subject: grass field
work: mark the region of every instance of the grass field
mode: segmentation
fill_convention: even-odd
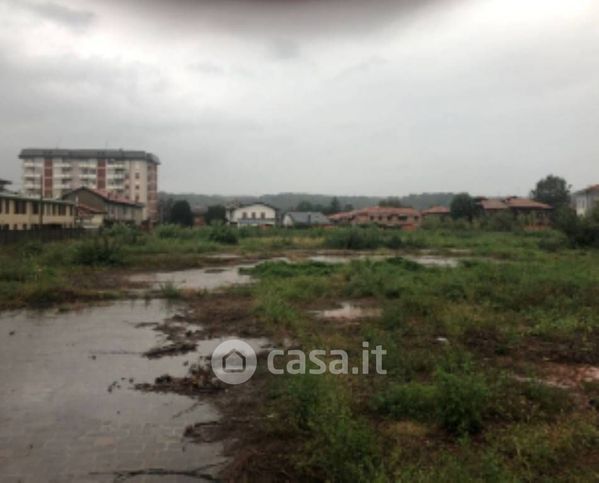
[[[414,233],[361,229],[232,232],[222,227],[195,230],[164,227],[149,235],[121,229],[95,239],[48,245],[31,244],[3,249],[0,255],[0,305],[4,308],[122,297],[117,275],[133,271],[201,266],[210,252],[274,256],[328,249],[386,253],[390,258],[375,261],[359,259],[343,264],[266,262],[251,271],[257,283],[230,291],[232,296],[250,298],[247,315],[257,322],[259,332],[278,341],[288,339],[301,349],[343,349],[358,357],[364,341],[384,347],[386,375],[275,376],[260,374],[266,390],[258,394],[263,421],[257,438],[277,443],[268,445],[271,464],[286,468],[296,478],[335,481],[596,481],[599,475],[599,250],[569,250],[557,232],[503,232],[422,230]],[[335,307],[340,301],[355,301],[380,309],[380,316],[353,319],[324,320],[313,315],[313,309]],[[456,268],[421,266],[402,257],[422,251],[461,258]],[[161,288],[164,298],[186,298],[193,307],[196,295],[183,295],[169,285]]]

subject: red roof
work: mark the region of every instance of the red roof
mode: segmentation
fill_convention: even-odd
[[[501,210],[505,210],[509,207],[500,199],[479,198],[478,203],[485,211]]]
[[[580,191],[585,192],[590,192],[599,191],[599,184],[594,184],[596,185],[592,185]]]
[[[430,215],[445,215],[450,213],[450,209],[448,207],[442,206],[435,206],[421,212],[423,216]]]
[[[385,215],[387,216],[392,215],[405,215],[418,216],[419,212],[413,208],[405,207],[395,208],[397,207],[384,207],[377,206],[373,207],[369,207],[352,212],[356,215]]]
[[[82,190],[86,190],[95,194],[105,200],[114,203],[122,204],[137,207],[143,206],[141,204],[132,201],[128,199],[117,195],[113,193],[84,186],[82,186],[71,191],[74,192]]]
[[[77,207],[80,213],[82,212],[86,214],[103,214],[107,212],[84,204],[79,204]]]
[[[511,208],[536,209],[549,210],[553,208],[549,205],[527,198],[513,197],[509,197],[504,200],[507,206]]]

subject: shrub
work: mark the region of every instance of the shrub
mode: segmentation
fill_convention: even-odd
[[[489,397],[489,389],[482,375],[474,373],[467,368],[459,372],[449,372],[441,368],[436,370],[435,381],[438,392],[437,417],[441,425],[449,432],[460,435],[479,432],[482,428],[483,418],[486,411]]]
[[[304,443],[296,456],[297,466],[311,480],[316,479],[324,481],[373,481],[380,477],[380,457],[373,432],[365,421],[353,414],[345,393],[334,378],[316,375],[299,375],[286,377],[277,390],[277,422],[286,434],[290,430],[303,436]]]
[[[237,230],[229,226],[216,224],[218,225],[212,226],[208,237],[210,241],[225,244],[234,245],[238,243],[238,235]]]
[[[84,241],[75,245],[72,260],[74,264],[80,265],[103,266],[113,266],[123,264],[124,260],[121,246],[117,241],[106,236],[103,236]]]
[[[329,233],[325,241],[325,245],[330,248],[353,250],[359,250],[374,249],[382,246],[384,242],[381,232],[377,228],[369,227],[352,227],[350,228],[342,228],[334,230]]]
[[[167,282],[159,284],[159,290],[162,297],[168,299],[172,300],[181,298],[182,294],[180,289],[172,282]]]
[[[373,409],[382,414],[388,415],[395,419],[403,419],[407,418],[423,421],[431,420],[431,416],[435,414],[437,403],[437,388],[431,384],[411,383],[393,385],[383,393],[375,396],[372,403]]]

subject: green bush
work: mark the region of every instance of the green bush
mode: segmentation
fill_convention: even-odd
[[[238,237],[238,230],[226,225],[217,225],[219,224],[211,226],[208,238],[211,241],[224,244],[233,245],[237,244],[239,240]]]
[[[102,266],[111,266],[120,265],[124,263],[122,248],[118,241],[107,236],[102,236],[80,242],[74,246],[73,253],[72,262],[77,265]]]
[[[333,376],[307,375],[289,376],[282,380],[276,394],[277,419],[276,423],[287,434],[294,432],[302,436],[304,443],[295,456],[297,467],[311,480],[332,481],[350,481],[363,482],[381,479],[381,460],[374,434],[366,422],[352,412],[347,396]]]
[[[459,435],[477,433],[482,429],[484,417],[489,399],[489,389],[485,380],[482,376],[467,369],[459,372],[449,372],[442,368],[436,370],[435,383],[438,391],[437,412],[438,421],[447,431]]]
[[[375,249],[384,245],[384,239],[380,230],[373,227],[352,227],[350,228],[340,228],[331,231],[325,240],[325,245],[330,248],[352,250],[360,250]]]
[[[423,421],[431,420],[437,408],[437,388],[432,384],[410,383],[392,385],[381,394],[374,396],[372,403],[373,409],[378,412],[399,420],[404,419],[413,419]]]

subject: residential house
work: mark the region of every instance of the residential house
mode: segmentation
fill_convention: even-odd
[[[423,220],[426,219],[437,219],[442,220],[448,218],[450,215],[450,208],[443,206],[435,206],[421,212]]]
[[[321,212],[287,212],[283,218],[282,224],[286,227],[299,227],[322,226],[327,226],[331,225],[331,221]]]
[[[373,224],[383,227],[398,227],[405,230],[413,230],[419,227],[421,222],[421,217],[420,212],[412,208],[380,207],[376,206],[328,216],[333,223],[339,224],[362,225]]]
[[[550,214],[552,210],[552,206],[527,198],[511,196],[512,197],[496,198],[476,197],[475,201],[480,210],[483,215],[490,216],[502,213],[507,213],[522,222],[529,227],[542,227],[550,224]]]
[[[67,201],[33,198],[17,194],[5,192],[0,192],[0,230],[31,230],[43,228],[73,228],[75,225],[75,209],[73,204]]]
[[[136,225],[140,225],[143,220],[143,205],[131,201],[127,199],[118,197],[112,194],[86,187],[81,187],[64,194],[63,199],[74,202],[77,208],[77,216],[83,226],[87,228],[98,228],[103,225],[119,223]]]
[[[579,191],[572,194],[572,199],[575,209],[578,216],[587,216],[591,213],[592,209],[599,205],[599,183]]]
[[[158,217],[158,190],[157,186],[159,158],[153,154],[144,151],[115,149],[44,149],[32,148],[22,150],[19,156],[23,164],[23,189],[25,194],[35,197],[60,198],[65,194],[81,186],[108,193],[117,197],[143,204],[142,213],[143,220],[156,221]]]
[[[278,209],[268,204],[260,202],[231,205],[227,207],[227,224],[234,225],[239,227],[246,226],[276,226],[278,222]]]

